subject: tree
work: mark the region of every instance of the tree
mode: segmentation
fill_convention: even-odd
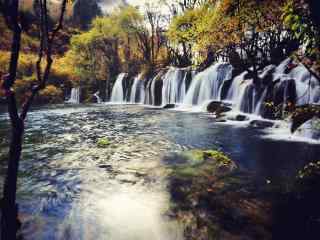
[[[311,0],[304,0],[300,1],[296,0],[288,0],[288,1],[283,10],[283,18],[284,22],[289,29],[294,33],[294,36],[304,48],[298,55],[297,53],[298,60],[302,62],[317,79],[320,79],[320,18],[318,12],[320,9],[320,5],[319,1]]]
[[[192,54],[193,50],[192,46],[197,43],[198,35],[197,28],[197,24],[199,24],[199,17],[202,11],[202,7],[197,9],[189,9],[185,11],[182,15],[174,17],[169,27],[167,34],[173,45],[171,48],[172,59],[174,59],[176,65],[182,66],[186,66],[192,64]]]
[[[100,7],[98,3],[100,1],[96,0],[89,0],[91,1],[85,0],[76,0],[73,5],[73,18],[72,16],[73,21],[76,25],[80,26],[81,29],[88,29],[91,23],[94,18],[101,15],[102,13]]]
[[[68,54],[71,58],[71,63],[75,68],[79,78],[83,87],[89,88],[89,84],[95,86],[89,90],[97,91],[99,86],[101,97],[105,100],[109,96],[104,96],[105,90],[103,86],[107,87],[107,92],[111,92],[111,87],[117,74],[121,71],[128,73],[130,77],[142,71],[148,73],[156,66],[163,64],[167,59],[165,45],[166,40],[162,26],[163,17],[159,10],[156,6],[150,4],[145,7],[145,15],[142,15],[138,9],[129,5],[124,6],[103,17],[98,17],[92,21],[91,28],[87,31],[73,37],[71,41],[71,48]]]
[[[209,64],[219,57],[231,61],[236,58],[239,62],[237,65],[248,71],[256,84],[260,84],[258,76],[258,72],[268,64],[276,64],[288,55],[292,48],[292,37],[286,30],[281,18],[283,2],[272,0],[211,0],[203,3],[194,8],[188,8],[181,14],[174,18],[169,28],[168,35],[171,40],[181,45],[192,46],[190,50],[190,57],[195,58],[200,58],[195,62],[206,62]]]
[[[50,28],[48,20],[48,4],[46,0],[38,0],[40,17],[38,27],[40,39],[38,55],[38,59],[36,64],[37,74],[37,84],[32,86],[29,91],[28,96],[22,105],[20,111],[17,102],[15,93],[13,89],[16,80],[21,44],[21,35],[23,30],[22,26],[21,17],[19,11],[19,0],[0,0],[0,9],[5,19],[7,26],[12,32],[12,37],[11,54],[8,74],[4,76],[1,86],[5,93],[11,126],[11,138],[8,159],[8,167],[4,185],[2,205],[1,228],[1,239],[16,239],[16,234],[18,227],[17,213],[18,209],[16,202],[17,178],[21,154],[25,120],[32,104],[33,100],[40,90],[45,88],[50,72],[53,61],[52,56],[53,44],[58,33],[63,27],[64,14],[67,6],[67,0],[62,0],[61,5],[60,14],[56,25]]]

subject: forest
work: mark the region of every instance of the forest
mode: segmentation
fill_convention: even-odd
[[[53,239],[176,240],[319,239],[320,187],[320,2],[315,0],[25,0],[0,0],[0,198],[0,239]]]

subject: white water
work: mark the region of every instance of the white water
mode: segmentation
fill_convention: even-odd
[[[99,95],[99,91],[95,92],[97,93],[94,93],[94,97],[96,97],[97,101],[98,104],[102,103],[102,101]]]
[[[131,103],[144,103],[145,97],[145,92],[144,79],[142,78],[142,74],[139,74],[139,75],[135,77],[132,87],[131,91],[130,100]]]
[[[131,90],[130,103],[145,103],[151,105],[165,105],[171,103],[180,105],[179,109],[183,110],[198,111],[206,111],[206,106],[211,100],[232,102],[233,112],[229,114],[249,114],[251,119],[263,116],[265,109],[264,103],[268,100],[284,106],[288,101],[296,96],[296,105],[301,105],[309,103],[320,103],[320,85],[317,79],[313,77],[303,65],[299,65],[293,68],[288,70],[288,66],[290,66],[290,59],[287,59],[278,66],[271,65],[266,67],[259,74],[260,78],[264,80],[261,88],[257,89],[254,84],[252,79],[248,78],[247,72],[243,72],[232,80],[232,66],[227,63],[218,63],[213,65],[201,72],[194,74],[191,72],[192,77],[190,85],[187,84],[188,76],[191,70],[175,68],[171,67],[166,70],[162,70],[152,79],[148,83],[145,89],[145,83],[140,74],[135,78]],[[126,74],[120,74],[113,88],[111,101],[121,103],[125,102],[124,98],[123,81]],[[309,131],[300,131],[301,135],[310,136]]]
[[[67,103],[78,104],[80,103],[80,88],[72,88],[71,90],[71,94],[69,100],[68,99]]]
[[[155,86],[157,81],[161,80],[162,75],[164,74],[163,71],[161,71],[149,81],[147,85],[146,92],[145,103],[149,105],[155,105],[155,100],[156,102],[155,95]]]
[[[187,86],[186,81],[189,70],[171,67],[165,71],[161,71],[152,79],[148,82],[146,90],[144,82],[140,75],[135,78],[131,90],[130,103],[143,103],[155,105],[157,97],[159,103],[161,97],[161,105],[172,103],[179,103],[188,106],[200,106],[211,100],[221,100],[222,88],[227,80],[231,80],[232,74],[232,65],[225,63],[218,63],[213,65],[201,72],[195,74],[187,91]],[[278,66],[271,65],[267,67],[259,73],[260,78],[264,78],[268,75],[271,77],[270,82],[274,82],[275,86],[272,93],[265,87],[258,90],[254,87],[252,79],[247,79],[247,72],[244,72],[233,79],[232,83],[227,92],[227,96],[225,100],[233,103],[234,110],[257,115],[261,115],[263,112],[264,103],[268,94],[274,95],[276,91],[280,91],[283,95],[283,102],[286,102],[289,96],[289,81],[293,82],[296,89],[297,101],[297,105],[309,103],[320,103],[320,85],[316,79],[310,75],[307,69],[303,66],[299,65],[287,73],[286,69],[290,61],[288,58]],[[122,72],[118,77],[112,91],[111,102],[125,102],[124,97],[123,80],[126,74]],[[163,87],[159,90],[157,84]],[[155,95],[157,90],[158,96]]]
[[[111,102],[117,103],[121,103],[125,102],[124,97],[123,81],[124,79],[127,75],[126,73],[123,73],[119,74],[113,87],[112,92],[111,98]]]
[[[162,105],[168,104],[171,103],[182,103],[186,93],[186,85],[187,71],[180,69],[171,67],[163,77],[162,80],[163,80],[162,95]]]
[[[241,111],[241,103],[245,104],[246,103],[242,103],[247,99],[244,99],[248,87],[252,84],[252,80],[245,80],[245,75],[246,77],[247,72],[243,72],[243,73],[234,78],[231,86],[228,92],[227,96],[227,100],[231,101],[233,104],[235,109],[239,111]]]
[[[284,61],[277,67],[273,65],[267,66],[260,74],[260,78],[264,78],[267,74],[271,74],[271,81],[275,82],[275,86],[272,94],[274,97],[277,91],[283,92],[282,101],[285,104],[289,98],[289,82],[291,81],[295,86],[297,98],[296,101],[296,105],[301,105],[311,103],[320,103],[320,86],[318,80],[312,76],[304,66],[300,64],[287,73],[285,72],[290,60],[288,59]],[[261,115],[262,113],[263,103],[265,102],[268,92],[267,88],[261,89],[260,92],[254,87],[252,80],[246,78],[246,71],[234,79],[228,93],[227,99],[233,102],[235,109],[243,112]]]
[[[199,105],[203,104],[206,100],[220,100],[221,96],[221,88],[225,80],[231,80],[232,66],[225,63],[218,63],[195,75],[195,76],[183,101],[184,105]]]
[[[286,75],[281,76],[281,81],[285,80],[290,79],[290,78],[295,80],[297,96],[297,105],[301,105],[309,103],[319,103],[320,97],[320,86],[318,80],[314,77],[309,72],[302,64],[300,64]],[[281,65],[276,69],[280,72],[279,75],[281,74],[282,67]]]

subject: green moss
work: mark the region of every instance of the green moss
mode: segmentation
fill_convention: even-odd
[[[110,145],[111,144],[108,138],[107,137],[103,137],[103,138],[98,139],[97,144],[98,147],[103,148]]]
[[[218,151],[209,150],[207,151],[203,151],[204,157],[205,158],[211,158],[215,159],[218,163],[224,165],[228,165],[232,163],[231,159],[228,157],[223,153]]]
[[[302,179],[307,178],[313,177],[315,176],[319,176],[320,174],[320,161],[316,161],[318,162],[312,162],[306,165],[303,169],[298,172],[298,178]]]
[[[203,151],[199,150],[190,150],[192,151],[187,151],[182,153],[182,156],[187,159],[187,164],[193,166],[201,164],[204,160],[204,156]]]
[[[211,175],[215,173],[220,167],[225,166],[231,166],[233,163],[226,155],[221,152],[217,151],[209,150],[192,150],[181,153],[182,157],[186,159],[186,163],[185,164],[173,167],[172,175],[184,178],[189,177],[202,176]]]

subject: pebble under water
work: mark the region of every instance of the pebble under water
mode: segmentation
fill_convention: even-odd
[[[285,179],[295,175],[297,169],[320,155],[320,150],[317,145],[300,142],[293,142],[268,139],[264,138],[261,130],[221,123],[215,123],[211,115],[204,113],[192,113],[155,109],[131,105],[92,105],[88,106],[62,106],[31,111],[26,124],[25,140],[20,168],[18,192],[19,214],[22,221],[22,232],[24,239],[91,239],[138,240],[183,240],[183,226],[166,214],[170,205],[170,196],[167,189],[166,166],[171,163],[162,161],[169,155],[192,149],[210,149],[223,151],[243,169],[255,173],[261,179],[281,182]],[[7,151],[9,127],[6,115],[2,114],[0,118],[0,185],[2,189],[6,165],[5,155]],[[97,146],[97,141],[102,138],[107,138],[111,144],[102,148]]]

